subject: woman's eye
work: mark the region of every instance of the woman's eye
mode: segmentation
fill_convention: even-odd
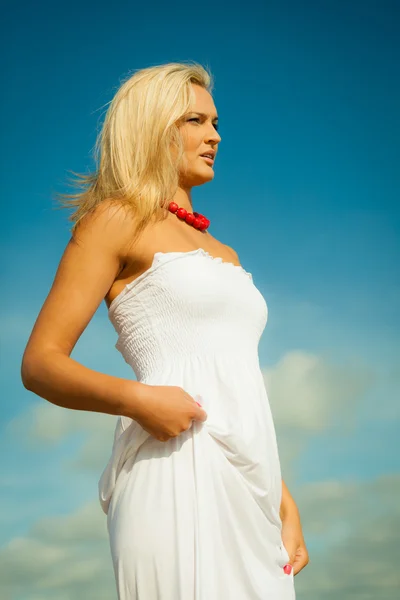
[[[200,119],[198,118],[192,118],[188,119],[189,123],[191,121],[200,122]],[[213,125],[216,131],[218,131],[219,126],[216,123]]]

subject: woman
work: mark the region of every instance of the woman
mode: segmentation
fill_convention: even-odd
[[[258,342],[267,321],[267,305],[233,249],[217,240],[208,232],[209,219],[192,211],[192,188],[214,179],[213,166],[221,138],[219,134],[210,73],[200,65],[174,63],[139,70],[122,84],[109,106],[96,148],[99,162],[96,174],[79,176],[84,189],[63,204],[76,206],[72,235],[60,263],[52,287],[35,324],[23,357],[22,376],[26,388],[60,407],[118,415],[111,458],[99,481],[100,503],[106,515],[119,599],[127,600],[287,600],[295,598],[293,576],[309,562],[296,505],[282,480],[274,428],[258,358]],[[108,315],[118,334],[117,347],[136,373],[137,381],[121,379],[90,370],[70,358],[71,351],[104,297],[108,307]]]

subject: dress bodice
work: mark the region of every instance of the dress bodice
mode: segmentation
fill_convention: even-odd
[[[188,252],[157,252],[150,268],[126,286],[110,305],[108,315],[118,334],[116,347],[134,370],[139,381],[145,381],[172,362],[184,361],[194,356],[215,355],[235,356],[241,360],[257,360],[258,344],[267,321],[268,310],[265,300],[254,284],[252,276],[242,267],[212,256],[203,248]]]

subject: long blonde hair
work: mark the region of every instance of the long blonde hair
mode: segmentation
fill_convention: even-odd
[[[105,199],[116,200],[132,209],[137,219],[137,234],[142,231],[151,218],[168,205],[179,185],[179,166],[184,150],[178,124],[195,100],[194,91],[191,84],[197,84],[211,92],[213,88],[213,78],[209,68],[191,61],[186,63],[170,63],[142,69],[124,79],[110,103],[94,147],[95,173],[81,174],[71,171],[76,177],[72,184],[79,190],[71,194],[57,194],[56,199],[62,205],[58,208],[77,208],[69,218],[73,223],[71,230],[73,235],[80,220],[89,212],[93,210]]]

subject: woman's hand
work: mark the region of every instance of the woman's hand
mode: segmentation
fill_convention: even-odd
[[[280,516],[282,523],[282,528],[281,535],[283,543],[289,555],[289,565],[292,565],[294,576],[309,563],[309,557],[303,535],[299,511],[296,504],[287,487],[282,478],[282,496],[280,510]]]
[[[134,407],[129,411],[125,411],[125,415],[137,421],[147,432],[160,441],[165,441],[178,436],[192,426],[193,420],[205,421],[207,418],[207,414],[193,398],[183,389],[177,386],[163,386],[142,384],[140,388],[140,393],[135,397]]]
[[[289,564],[292,565],[294,575],[301,571],[309,562],[309,556],[304,539],[298,510],[294,502],[290,509],[287,509],[284,513],[282,519],[282,529],[281,534],[283,543],[289,555],[290,559]]]

